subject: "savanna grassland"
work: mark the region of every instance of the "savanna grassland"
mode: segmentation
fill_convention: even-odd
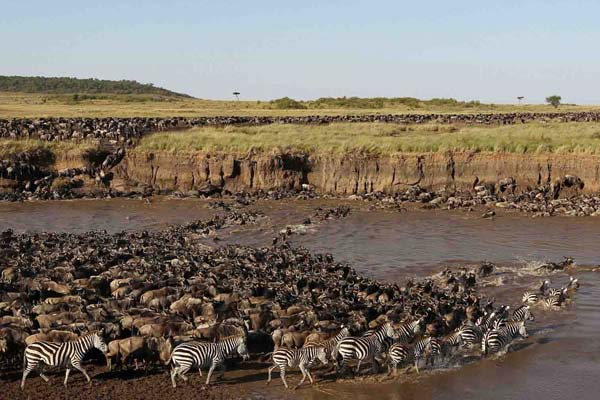
[[[281,99],[270,101],[233,101],[211,100],[143,94],[122,95],[118,94],[43,94],[0,92],[0,118],[77,117],[179,117],[216,116],[236,115],[241,116],[283,116],[367,114],[440,113],[489,113],[536,112],[600,111],[600,106],[588,106],[562,105],[556,109],[547,105],[505,105],[485,104],[478,102],[462,102],[450,99],[436,99],[425,101],[410,98],[388,99],[322,99],[300,102],[290,99]]]
[[[456,151],[526,153],[567,153],[600,154],[600,123],[564,123],[554,122],[544,123],[534,122],[521,125],[493,126],[471,126],[427,124],[423,125],[406,125],[375,123],[337,123],[326,125],[279,125],[208,127],[196,128],[186,131],[155,133],[142,138],[135,150],[142,151],[216,151],[225,152],[286,150],[313,153],[358,153],[388,155],[399,152],[433,152]]]

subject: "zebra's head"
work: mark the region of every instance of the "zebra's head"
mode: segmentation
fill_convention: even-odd
[[[390,322],[386,322],[381,328],[382,331],[384,335],[388,337],[393,339],[397,339],[398,335],[396,331]]]
[[[107,346],[102,336],[99,332],[97,332],[92,335],[93,342],[93,346],[98,349],[104,353],[108,352],[107,351]]]
[[[535,318],[533,314],[530,309],[530,306],[526,306],[526,309],[525,314],[526,320],[533,321],[535,321]]]
[[[415,335],[419,335],[424,332],[426,317],[422,317],[412,323],[412,330]]]
[[[316,358],[322,363],[320,364],[326,365],[328,364],[328,360],[326,351],[324,347],[318,347],[317,349]]]
[[[349,336],[349,328],[344,326],[336,336],[341,339],[346,337]]]
[[[579,283],[577,278],[572,278],[574,277],[570,276],[570,280],[568,286],[568,287],[577,289],[578,287],[579,289]]]
[[[543,293],[549,288],[551,284],[550,280],[544,280],[541,285],[540,290]]]
[[[245,360],[249,359],[250,355],[245,341],[243,341],[237,346],[236,350],[239,355]]]
[[[527,339],[528,335],[525,325],[525,322],[523,321],[519,323],[519,329],[518,331],[520,336]]]

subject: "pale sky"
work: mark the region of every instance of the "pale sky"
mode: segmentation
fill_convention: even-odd
[[[81,78],[132,79],[204,98],[231,99],[233,91],[240,91],[242,99],[271,99],[287,96],[299,99],[309,99],[327,96],[452,97],[462,100],[478,99],[485,102],[514,103],[519,95],[526,96],[526,102],[540,103],[550,94],[562,95],[564,103],[600,104],[600,1],[506,0],[492,2],[480,1],[356,1],[320,0],[286,1],[282,0],[160,1],[25,1],[0,0],[0,75],[72,76]]]

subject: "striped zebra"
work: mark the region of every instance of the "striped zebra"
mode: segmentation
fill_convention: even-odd
[[[29,373],[42,364],[57,367],[66,367],[64,386],[66,387],[71,369],[74,368],[83,373],[89,383],[91,381],[90,377],[81,365],[81,361],[84,357],[92,348],[96,348],[106,354],[107,346],[99,332],[95,332],[81,337],[76,340],[62,343],[40,341],[33,343],[27,346],[24,353],[23,362],[23,374],[21,382],[21,389],[24,389],[25,381]],[[39,374],[44,381],[48,382],[48,377],[44,375],[40,367]]]
[[[500,323],[499,321],[506,320],[508,317],[508,311],[510,308],[510,306],[501,306],[496,310],[490,313],[485,314],[477,320],[476,325],[481,326],[484,330],[488,330]]]
[[[226,358],[235,354],[236,352],[245,359],[249,358],[249,354],[246,345],[246,336],[232,336],[223,339],[216,343],[200,342],[191,342],[183,343],[175,347],[167,364],[171,363],[173,367],[171,371],[171,376],[172,386],[176,388],[176,377],[178,376],[187,381],[186,373],[193,368],[198,368],[201,377],[202,375],[201,369],[204,367],[210,367],[206,381],[206,385],[209,385],[212,374],[216,367],[220,367],[220,376],[224,376],[225,366],[224,362]]]
[[[356,337],[347,337],[339,341],[332,352],[332,359],[337,360],[339,354],[343,357],[340,366],[340,371],[344,368],[348,360],[357,358],[358,362],[356,372],[358,374],[360,370],[361,363],[368,361],[375,363],[375,357],[384,351],[385,343],[388,338],[395,339],[398,337],[392,325],[388,322],[383,325],[370,336]],[[373,365],[374,370],[377,367]]]
[[[568,288],[563,288],[563,289],[550,292],[550,295],[542,300],[542,305],[546,308],[551,309],[555,309],[559,308],[564,304],[568,297]]]
[[[539,291],[527,291],[523,294],[522,301],[524,304],[531,303],[536,303],[542,299],[549,287],[551,283],[549,280],[544,280],[540,286]]]
[[[301,371],[303,376],[300,382],[295,388],[297,388],[303,384],[308,376],[311,384],[314,382],[309,370],[312,365],[317,359],[324,365],[328,364],[327,355],[324,347],[320,346],[306,346],[299,349],[286,349],[282,348],[273,352],[271,357],[274,365],[268,368],[268,378],[267,385],[269,385],[272,379],[272,372],[277,366],[279,369],[281,378],[286,388],[290,389],[284,376],[287,367],[293,368],[298,366]]]
[[[513,311],[513,312],[511,320],[514,321],[535,321],[535,318],[530,309],[530,305],[522,305],[518,307]]]
[[[388,367],[388,375],[393,372],[395,377],[397,374],[397,366],[412,359],[413,353],[410,348],[406,345],[399,343],[395,343],[389,348],[388,355],[389,362]]]
[[[473,325],[463,325],[457,332],[461,338],[462,345],[466,347],[470,347],[475,344],[479,345],[480,344],[484,334],[484,330],[481,326]]]
[[[441,340],[437,338],[425,337],[416,342],[413,355],[414,359],[414,366],[417,373],[419,373],[419,369],[418,366],[421,359],[425,357],[425,366],[429,365],[429,360],[431,360],[431,365],[433,365],[435,357],[441,354],[443,345]]]
[[[520,336],[524,338],[528,337],[524,321],[514,321],[512,322],[507,322],[503,328],[490,330],[485,333],[482,340],[482,352],[486,355],[490,352],[498,352],[507,347],[511,343],[513,339]]]
[[[332,352],[339,341],[349,336],[349,330],[347,327],[343,327],[336,335],[326,340],[320,342],[314,341],[307,341],[302,347],[307,347],[311,346],[316,347],[316,346],[324,348],[326,353],[328,356],[332,354]]]
[[[405,344],[409,343],[417,336],[422,333],[423,329],[423,325],[424,319],[422,318],[416,321],[405,323],[396,329],[397,341]]]

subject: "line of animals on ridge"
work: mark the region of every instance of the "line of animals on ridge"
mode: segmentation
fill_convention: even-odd
[[[551,288],[548,280],[543,281],[537,290],[524,292],[522,304],[509,314],[510,307],[504,305],[494,309],[491,301],[481,316],[474,321],[467,318],[459,328],[444,337],[421,336],[424,326],[424,318],[394,327],[389,321],[377,329],[368,331],[361,336],[351,336],[348,328],[344,327],[334,336],[325,340],[307,337],[303,347],[294,349],[280,348],[262,357],[261,361],[270,356],[272,364],[268,369],[268,385],[272,379],[272,372],[278,367],[284,386],[289,388],[285,375],[288,369],[298,367],[302,373],[302,378],[296,388],[302,385],[307,378],[314,383],[310,369],[318,359],[325,366],[331,361],[336,364],[338,373],[344,372],[350,359],[358,362],[354,373],[359,374],[361,365],[371,362],[375,373],[380,362],[388,362],[388,375],[393,372],[396,377],[399,365],[412,362],[418,374],[420,361],[425,360],[425,366],[433,366],[437,358],[444,360],[462,348],[471,349],[479,345],[483,354],[504,353],[515,339],[528,337],[525,321],[535,321],[529,305],[540,305],[547,309],[557,310],[564,306],[579,288],[578,279],[570,277],[569,283],[559,289]],[[49,380],[42,369],[43,365],[66,367],[64,384],[66,387],[71,369],[81,371],[89,383],[91,379],[80,362],[91,349],[96,348],[105,354],[109,368],[114,349],[119,347],[119,342],[133,339],[123,339],[110,342],[108,346],[103,340],[101,331],[81,336],[78,340],[60,343],[40,341],[27,345],[23,359],[23,370],[21,389],[25,386],[26,377],[36,369],[43,380]],[[176,387],[176,378],[187,381],[186,373],[193,369],[198,369],[202,377],[202,368],[209,368],[205,384],[209,385],[214,371],[218,368],[221,378],[225,372],[225,359],[239,355],[245,360],[250,356],[246,345],[247,339],[244,334],[225,338],[217,342],[184,342],[175,347],[165,364],[171,366],[170,374],[172,386]]]

